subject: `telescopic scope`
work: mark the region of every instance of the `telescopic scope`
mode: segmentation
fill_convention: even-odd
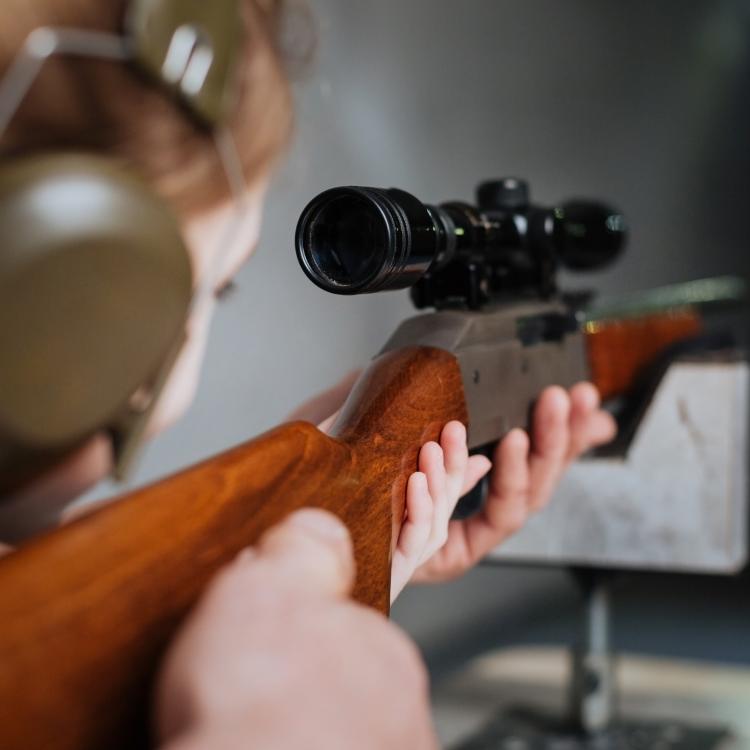
[[[411,287],[426,275],[461,274],[472,264],[481,264],[485,268],[484,280],[490,294],[535,284],[542,270],[561,265],[576,270],[600,268],[617,257],[625,240],[624,219],[617,210],[597,201],[571,200],[553,208],[531,205],[526,182],[512,178],[482,183],[477,191],[477,206],[456,202],[428,205],[403,190],[362,187],[336,187],[319,194],[303,210],[296,229],[296,253],[304,272],[317,286],[336,294],[357,294]]]

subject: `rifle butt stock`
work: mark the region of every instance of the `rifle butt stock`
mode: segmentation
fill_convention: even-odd
[[[437,349],[415,347],[380,355],[363,374],[328,437],[308,423],[291,423],[141,490],[132,493],[61,528],[38,537],[0,561],[0,696],[0,747],[84,750],[147,747],[149,743],[149,705],[153,680],[166,645],[212,576],[238,553],[293,510],[304,506],[323,507],[339,515],[352,533],[357,565],[354,599],[388,613],[391,553],[403,517],[405,481],[416,468],[418,450],[426,440],[437,439],[444,423],[455,418],[467,422],[460,369],[453,355]]]

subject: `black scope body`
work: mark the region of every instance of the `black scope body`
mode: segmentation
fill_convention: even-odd
[[[482,183],[477,190],[477,206],[456,202],[428,206],[404,190],[363,187],[342,187],[329,189],[315,197],[302,212],[296,229],[296,252],[304,272],[320,288],[338,294],[356,294],[413,287],[412,297],[417,307],[439,307],[460,306],[478,308],[495,298],[525,292],[544,297],[555,292],[555,273],[559,265],[575,270],[598,269],[618,257],[627,233],[621,213],[598,201],[571,200],[553,208],[530,204],[528,185],[520,179],[508,178]]]

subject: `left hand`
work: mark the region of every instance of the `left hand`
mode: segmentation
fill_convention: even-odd
[[[456,503],[493,465],[483,456],[468,456],[465,428],[458,422],[450,422],[443,430],[439,443],[426,443],[419,455],[419,471],[411,476],[407,489],[406,513],[393,563],[391,594],[392,601],[408,581],[435,582],[457,577],[472,567],[492,549],[523,526],[530,514],[543,508],[548,502],[562,474],[569,464],[585,452],[614,438],[617,428],[612,416],[599,408],[599,394],[591,383],[579,383],[568,391],[556,386],[548,388],[541,395],[534,410],[530,437],[524,430],[514,429],[496,446],[489,491],[484,507],[477,515],[462,521],[450,521]]]

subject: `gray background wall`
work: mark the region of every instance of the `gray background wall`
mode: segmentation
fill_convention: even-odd
[[[471,197],[479,180],[508,174],[527,177],[539,202],[587,194],[616,201],[629,219],[632,241],[626,257],[615,269],[571,284],[594,284],[605,291],[634,289],[705,275],[748,271],[747,204],[750,193],[750,8],[742,1],[634,0],[623,2],[592,0],[379,0],[316,0],[311,3],[318,24],[319,50],[314,64],[298,87],[298,128],[295,143],[270,195],[260,250],[238,278],[240,291],[218,312],[198,400],[182,423],[150,447],[136,480],[138,484],[237,443],[281,421],[290,409],[375,353],[398,322],[411,312],[405,292],[349,299],[326,295],[309,284],[297,267],[292,248],[292,231],[301,207],[319,190],[342,183],[402,187],[429,201]],[[434,653],[460,643],[471,632],[498,632],[528,623],[531,601],[566,607],[571,601],[570,584],[561,572],[483,569],[448,587],[415,590],[403,596],[395,615]]]

